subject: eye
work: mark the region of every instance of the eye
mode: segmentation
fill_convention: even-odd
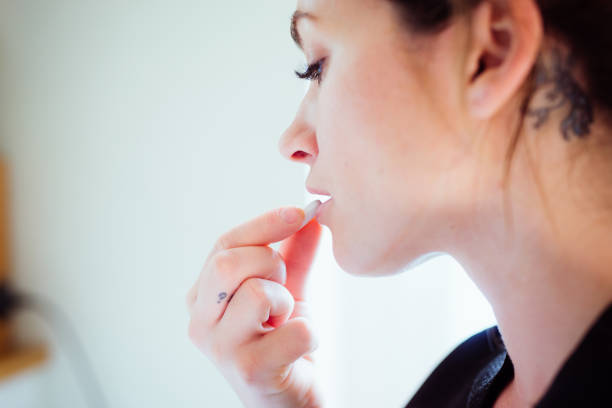
[[[305,72],[301,73],[297,71],[295,71],[296,76],[301,79],[316,80],[320,85],[322,78],[322,70],[325,59],[321,59],[315,63],[308,66]]]

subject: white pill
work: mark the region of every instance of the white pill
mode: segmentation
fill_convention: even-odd
[[[305,214],[305,218],[300,228],[301,229],[313,219],[315,215],[318,208],[322,203],[321,201],[317,199],[312,202],[305,207],[304,210]]]

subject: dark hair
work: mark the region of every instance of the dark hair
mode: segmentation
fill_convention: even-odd
[[[562,39],[571,51],[573,56],[584,65],[588,84],[588,93],[601,107],[612,110],[612,0],[536,0],[541,12],[546,34],[553,35]],[[404,21],[416,32],[433,34],[442,30],[450,23],[452,17],[457,14],[470,11],[484,0],[387,0],[396,6]]]
[[[509,172],[512,158],[526,116],[537,116],[536,129],[546,120],[550,112],[560,106],[544,107],[528,111],[528,106],[535,90],[544,82],[554,82],[557,88],[553,91],[555,96],[563,93],[572,104],[569,115],[560,126],[563,136],[567,141],[571,131],[579,137],[586,137],[589,133],[590,125],[594,120],[593,102],[605,113],[606,119],[612,118],[612,0],[535,0],[540,10],[544,27],[544,35],[560,40],[570,53],[566,62],[562,62],[558,50],[552,55],[557,61],[554,74],[547,74],[540,72],[536,63],[526,82],[526,96],[523,102],[519,126],[506,157],[506,179]],[[386,0],[395,6],[401,20],[411,32],[418,34],[436,34],[445,29],[451,22],[453,17],[469,12],[485,0]],[[579,64],[584,74],[586,90],[582,89],[572,77],[571,69],[575,62]]]

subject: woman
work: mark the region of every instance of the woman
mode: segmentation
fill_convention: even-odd
[[[612,71],[612,6],[608,0],[369,0],[299,1],[291,33],[311,65],[297,76],[313,80],[295,118],[280,140],[280,150],[288,159],[311,166],[307,186],[313,193],[332,195],[333,199],[303,230],[304,212],[297,208],[269,212],[220,236],[187,300],[192,315],[188,333],[196,346],[214,361],[247,407],[319,407],[325,405],[313,374],[311,354],[317,346],[307,316],[303,288],[323,225],[330,227],[337,264],[354,275],[387,275],[404,271],[438,253],[449,253],[461,264],[492,305],[498,324],[461,343],[434,371],[412,399],[407,407],[441,407],[612,406],[612,398],[603,392],[612,377],[603,371],[612,361],[612,82],[608,73]],[[278,252],[266,245],[283,240]]]

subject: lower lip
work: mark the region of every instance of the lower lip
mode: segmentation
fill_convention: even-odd
[[[319,206],[315,215],[318,221],[320,218],[324,213],[325,209],[329,207],[330,206],[333,199],[334,198],[327,200],[327,201]]]

